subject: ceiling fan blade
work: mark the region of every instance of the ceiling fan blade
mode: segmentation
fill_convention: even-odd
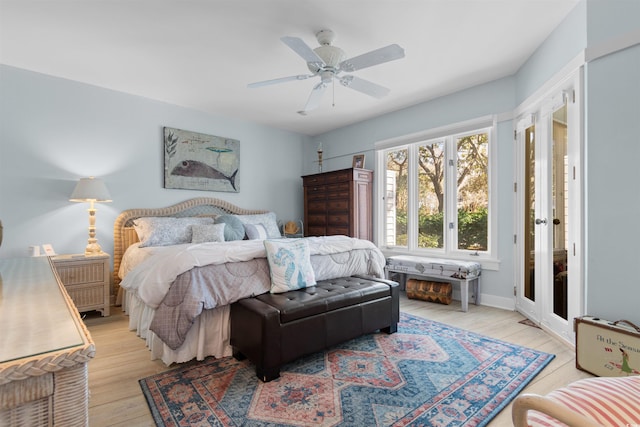
[[[403,48],[396,44],[392,44],[363,54],[343,61],[339,65],[340,69],[347,72],[351,72],[383,63],[399,59],[405,56]]]
[[[322,96],[328,85],[324,82],[320,82],[314,87],[311,93],[303,110],[299,113],[303,114],[309,111],[316,109],[319,105]]]
[[[340,78],[340,82],[342,85],[363,93],[376,98],[381,98],[387,95],[390,91],[388,88],[381,86],[367,80],[350,75],[346,76]]]
[[[296,80],[304,80],[314,76],[314,75],[311,74],[307,75],[300,75],[284,77],[270,80],[262,81],[253,83],[246,85],[250,88],[254,88],[286,82]]]
[[[324,62],[302,39],[295,37],[285,36],[280,38],[281,40],[308,63],[318,63],[324,66]]]

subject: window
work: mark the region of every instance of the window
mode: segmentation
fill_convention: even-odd
[[[492,135],[494,127],[493,120],[485,119],[479,122],[409,137],[408,138],[376,144],[378,164],[383,173],[378,181],[383,197],[378,216],[381,246],[391,250],[396,249],[405,251],[430,252],[436,255],[461,258],[478,256],[491,258],[491,189],[490,156]]]

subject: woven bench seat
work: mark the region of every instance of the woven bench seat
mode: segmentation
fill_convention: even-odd
[[[458,283],[460,287],[462,311],[467,313],[470,293],[470,287],[474,304],[478,305],[479,279],[482,271],[481,264],[477,262],[473,262],[449,259],[404,255],[391,256],[387,258],[385,270],[387,279],[390,279],[390,272],[400,273],[400,289],[405,290],[407,276],[414,276],[432,279],[432,280]]]

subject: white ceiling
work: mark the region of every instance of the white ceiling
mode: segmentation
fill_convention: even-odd
[[[580,0],[196,0],[0,0],[0,63],[87,83],[224,116],[238,118],[308,135],[315,135],[356,122],[515,73]],[[357,71],[353,74],[389,88],[391,94],[379,100],[338,85],[327,90],[320,108],[304,116],[298,114],[319,77],[253,89],[246,88],[248,83],[309,72],[305,62],[279,39],[284,35],[300,37],[312,48],[317,47],[315,32],[327,27],[337,35],[334,43],[352,57],[395,42],[405,49],[406,58]]]

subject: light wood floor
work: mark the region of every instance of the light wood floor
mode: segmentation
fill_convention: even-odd
[[[90,422],[91,427],[112,426],[155,426],[138,383],[138,379],[170,369],[160,361],[151,361],[149,351],[145,346],[144,341],[128,330],[128,318],[115,306],[110,317],[103,318],[97,313],[88,313],[85,320],[96,345],[96,358],[89,362]],[[460,312],[460,302],[454,301],[450,306],[407,299],[402,293],[400,302],[402,311],[506,341],[557,355],[554,359],[528,386],[524,391],[543,394],[573,381],[591,376],[576,369],[573,349],[539,329],[518,323],[524,317],[518,313],[489,307],[470,305],[467,313]],[[511,426],[511,404],[489,423],[489,427]]]

